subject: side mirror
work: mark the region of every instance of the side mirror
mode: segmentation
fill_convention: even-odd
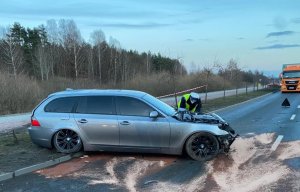
[[[154,111],[150,112],[150,113],[149,117],[152,118],[157,118],[159,115],[157,111]]]

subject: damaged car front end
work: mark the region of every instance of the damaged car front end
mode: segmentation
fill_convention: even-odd
[[[218,123],[218,125],[219,129],[223,130],[229,133],[226,135],[218,136],[218,140],[219,140],[221,146],[220,148],[226,153],[228,153],[230,149],[231,144],[235,141],[235,139],[239,136],[231,126],[222,118],[216,114],[214,113],[210,113],[209,116],[213,117],[212,123]],[[200,119],[202,118],[203,120],[203,114],[202,117],[200,115]]]
[[[216,155],[220,153],[228,153],[232,144],[239,135],[235,131],[227,122],[215,113],[199,114],[195,114],[187,112],[181,113],[183,112],[178,112],[175,117],[178,121],[185,122],[195,125],[198,129],[199,132],[197,132],[190,136],[185,145],[185,149],[190,157],[196,160],[210,160]]]

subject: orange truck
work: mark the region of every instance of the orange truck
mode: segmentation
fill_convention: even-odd
[[[284,64],[282,68],[281,79],[281,91],[282,93],[289,92],[300,92],[300,63],[296,64]]]

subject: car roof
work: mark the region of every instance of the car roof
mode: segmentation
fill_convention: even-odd
[[[132,96],[140,98],[147,94],[147,93],[141,91],[131,90],[113,89],[74,89],[67,89],[64,91],[56,92],[49,95],[48,97],[55,96],[84,96],[101,95],[105,95],[122,96]]]

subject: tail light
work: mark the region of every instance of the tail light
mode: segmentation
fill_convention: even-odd
[[[31,120],[31,125],[34,126],[40,126],[40,124],[38,120],[34,117],[32,115]]]

